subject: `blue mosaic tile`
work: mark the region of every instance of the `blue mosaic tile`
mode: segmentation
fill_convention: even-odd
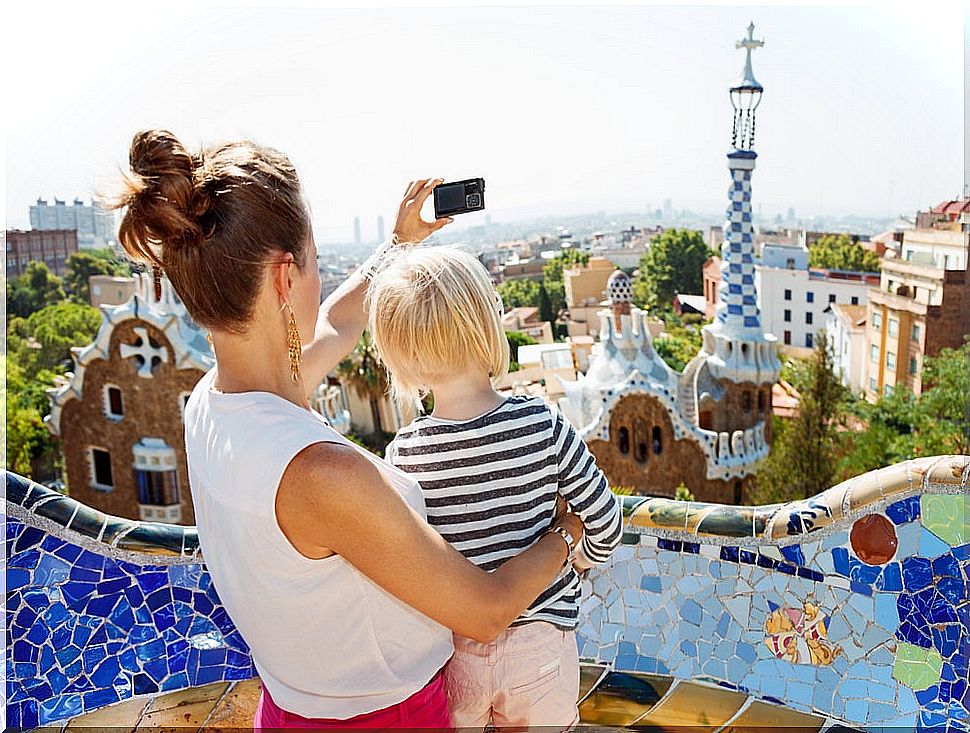
[[[805,565],[805,555],[803,554],[801,545],[789,545],[786,547],[781,547],[781,555],[787,560],[798,565]]]
[[[699,604],[692,599],[687,599],[681,607],[680,612],[681,617],[690,623],[696,626],[700,626],[703,612]]]
[[[7,591],[11,592],[28,585],[31,580],[31,576],[28,570],[20,568],[7,569],[6,576],[6,581]]]
[[[848,550],[843,547],[836,547],[832,549],[832,557],[834,564],[835,572],[843,576],[848,577],[850,569]]]
[[[887,516],[894,524],[899,525],[914,521],[920,516],[920,496],[912,496],[905,499],[898,501],[887,506],[885,512]]]
[[[133,677],[133,684],[134,694],[138,695],[158,693],[159,689],[159,685],[146,674],[135,674]]]
[[[957,651],[962,634],[962,630],[960,626],[956,624],[948,624],[931,627],[931,631],[933,639],[933,645],[944,659],[948,659]]]
[[[933,685],[925,690],[915,692],[917,702],[924,707],[928,706],[936,702],[939,694],[939,685]]]
[[[739,548],[732,546],[722,546],[720,550],[720,559],[732,562],[739,562]]]
[[[902,575],[899,563],[889,563],[884,567],[880,576],[875,583],[875,587],[880,590],[895,592],[903,590]]]
[[[53,551],[56,556],[72,564],[73,564],[82,553],[82,549],[75,545],[68,543]]]
[[[106,688],[106,689],[91,691],[83,695],[83,702],[85,710],[92,710],[112,704],[119,701],[120,697],[114,688]]]
[[[961,578],[960,566],[958,561],[953,555],[948,553],[937,557],[931,561],[931,565],[933,574],[936,578],[948,577],[957,578]]]
[[[893,632],[899,626],[900,620],[897,605],[897,601],[895,597],[891,595],[883,593],[877,593],[875,596],[875,620],[880,626],[890,632]]]
[[[919,555],[928,558],[934,558],[940,555],[950,552],[950,547],[933,533],[929,531],[926,527],[922,527],[919,540]]]
[[[113,685],[115,679],[121,670],[119,659],[115,657],[109,657],[99,664],[92,674],[91,677],[92,682],[99,687],[105,687]]]
[[[902,574],[904,585],[907,591],[912,592],[920,591],[933,583],[933,575],[930,561],[928,559],[919,557],[907,557],[902,562]]]
[[[671,540],[663,538],[660,538],[657,545],[660,550],[667,550],[677,552],[681,552],[683,545],[682,541]]]
[[[39,704],[39,723],[43,725],[75,716],[83,712],[82,700],[80,694],[69,694],[45,700]]]
[[[817,582],[824,582],[824,574],[818,571],[808,568],[799,567],[797,570],[797,576],[803,578]]]
[[[180,689],[189,686],[188,676],[184,670],[168,677],[161,685],[161,691]]]
[[[963,601],[966,597],[966,592],[962,578],[945,577],[937,580],[935,584],[937,591],[951,603],[955,606]]]
[[[952,548],[952,553],[954,557],[961,561],[966,561],[970,560],[970,543]]]
[[[848,558],[849,568],[848,577],[852,580],[869,585],[873,584],[878,578],[882,572],[881,567],[869,565],[853,557]]]

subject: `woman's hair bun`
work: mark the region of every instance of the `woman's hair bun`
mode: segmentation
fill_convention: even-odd
[[[129,153],[129,163],[133,176],[129,177],[125,204],[128,208],[129,237],[121,236],[122,243],[130,254],[164,265],[164,249],[199,245],[203,239],[203,219],[208,219],[211,200],[198,174],[200,159],[188,152],[182,143],[169,131],[154,129],[139,132],[134,136]],[[162,256],[148,256],[147,243],[162,245]]]

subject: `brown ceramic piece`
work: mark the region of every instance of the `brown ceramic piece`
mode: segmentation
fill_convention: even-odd
[[[889,561],[895,554],[898,542],[894,526],[888,519],[880,514],[870,514],[859,519],[854,523],[850,533],[850,542],[854,552],[862,561],[870,565],[880,565]]]

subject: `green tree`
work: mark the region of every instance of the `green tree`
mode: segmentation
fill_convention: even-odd
[[[539,291],[539,315],[541,320],[554,324],[556,319],[556,315],[552,307],[552,303],[544,284],[540,284]]]
[[[838,270],[873,272],[878,272],[880,268],[880,259],[875,252],[868,250],[859,242],[855,242],[846,234],[831,234],[820,237],[809,249],[809,266],[815,268]]]
[[[51,464],[58,459],[54,439],[42,421],[48,409],[45,389],[53,386],[52,380],[48,383],[26,379],[22,368],[17,362],[14,354],[0,355],[6,376],[2,402],[6,405],[6,465],[14,472],[29,478],[35,478],[33,468],[35,462],[46,457]]]
[[[687,363],[700,351],[702,344],[702,337],[699,329],[696,325],[684,326],[668,325],[665,330],[665,335],[657,337],[654,341],[654,347],[657,352],[671,368],[677,371],[683,371]]]
[[[42,372],[63,373],[71,363],[71,347],[84,346],[93,341],[100,327],[102,320],[98,310],[86,305],[63,300],[42,308],[24,318],[15,317],[9,321],[7,333],[9,350],[17,353],[17,359],[28,381],[37,379]]]
[[[843,431],[838,479],[843,480],[876,469],[921,456],[970,453],[970,338],[958,349],[944,349],[935,357],[926,357],[923,370],[924,390],[918,399],[907,389],[900,388],[880,397],[873,405],[861,398],[850,405],[850,430]]]
[[[566,307],[563,271],[564,267],[585,266],[590,261],[590,254],[576,249],[565,249],[543,267],[543,285],[550,301],[551,312],[557,316]]]
[[[699,231],[674,228],[666,230],[652,239],[649,248],[640,258],[639,275],[633,280],[633,300],[637,305],[655,310],[669,306],[677,293],[699,294],[703,288],[703,264],[712,254]]]
[[[349,386],[362,399],[368,401],[371,411],[372,421],[376,435],[383,435],[384,429],[380,414],[380,401],[388,392],[389,378],[386,368],[378,357],[376,348],[369,332],[365,330],[352,352],[338,364],[337,373],[345,385]]]
[[[845,415],[848,392],[834,372],[828,339],[820,335],[812,357],[793,366],[792,383],[800,395],[798,413],[794,418],[779,425],[770,454],[758,473],[752,497],[756,503],[770,503],[810,497],[830,487],[834,482],[837,470],[836,457],[839,444],[839,423]]]
[[[85,250],[72,253],[66,260],[67,271],[64,277],[64,284],[74,301],[86,304],[90,302],[89,289],[89,278],[93,275],[108,275],[113,276],[130,275],[131,271],[128,264],[116,258],[110,249],[104,250]]]
[[[924,385],[929,385],[929,389],[924,391],[918,402],[920,410],[926,418],[927,425],[922,434],[921,454],[925,455],[950,453],[963,455],[970,454],[970,336],[966,336],[963,345],[957,349],[944,348],[934,357],[927,357],[924,362],[923,379]]]
[[[506,336],[509,344],[511,357],[509,371],[511,372],[518,371],[520,367],[518,360],[518,350],[520,346],[536,344],[538,342],[528,335],[517,331],[507,331]]]
[[[916,437],[919,431],[920,418],[915,397],[907,390],[898,390],[893,393],[879,398],[874,405],[859,397],[847,405],[847,429],[841,433],[836,481],[845,480],[864,473],[916,457]]]
[[[52,273],[44,262],[37,261],[29,262],[26,272],[22,275],[8,281],[6,291],[8,317],[13,316],[27,317],[34,312],[49,304],[63,300],[65,295],[61,278]]]
[[[500,283],[496,288],[502,300],[506,311],[519,307],[539,307],[540,293],[540,284],[533,280],[521,279],[523,280],[510,280]]]

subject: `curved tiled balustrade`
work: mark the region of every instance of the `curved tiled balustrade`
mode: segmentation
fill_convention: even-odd
[[[584,585],[579,642],[584,661],[582,719],[601,725],[756,725],[820,727],[828,720],[859,726],[968,729],[970,641],[970,546],[967,535],[967,490],[970,456],[917,459],[861,476],[805,501],[762,507],[737,507],[622,496],[627,525],[624,543],[606,566],[593,570]],[[223,607],[203,565],[194,528],[137,522],[110,517],[7,472],[7,714],[10,728],[51,725],[119,702],[148,711],[166,691],[248,679],[255,674],[246,646]]]

